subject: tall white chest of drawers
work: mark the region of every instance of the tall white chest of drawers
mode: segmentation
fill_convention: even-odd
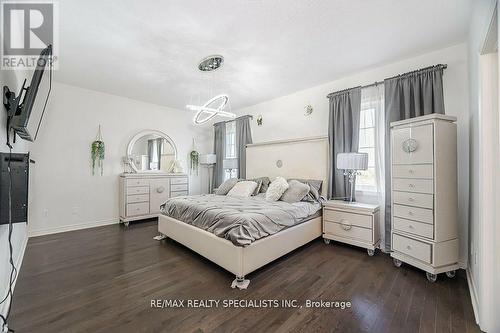
[[[156,217],[160,214],[160,207],[168,198],[190,194],[189,193],[188,175],[184,174],[150,173],[125,173],[120,175],[119,184],[120,196],[119,205],[120,221],[127,225],[131,221],[149,218]]]
[[[391,123],[391,159],[392,175],[391,210],[392,226],[391,230],[392,244],[392,257],[397,268],[404,262],[426,271],[428,280],[432,282],[436,281],[437,274],[446,272],[449,277],[453,277],[458,266],[458,253],[459,249],[457,211],[457,128],[454,117],[437,114],[428,115]]]

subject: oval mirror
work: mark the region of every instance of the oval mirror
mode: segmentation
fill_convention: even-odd
[[[163,172],[170,173],[177,158],[177,149],[172,139],[166,134],[160,131],[154,130],[145,130],[135,135],[129,142],[127,150],[127,158],[132,169],[136,172]]]

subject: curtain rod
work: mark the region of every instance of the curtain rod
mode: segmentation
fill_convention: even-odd
[[[381,81],[377,81],[373,83],[366,85],[345,89],[335,92],[333,92],[327,95],[327,99],[328,98],[333,95],[339,93],[349,90],[359,88],[366,88],[379,85],[384,83],[384,81],[394,79],[404,75],[407,75],[415,73],[433,68],[438,68],[445,69],[447,68],[447,64],[437,64],[412,71],[405,73],[399,74],[385,79]]]
[[[241,118],[248,117],[251,119],[253,119],[253,116],[251,115],[242,115],[244,116],[240,116],[231,120],[225,121],[221,121],[213,124],[213,126],[217,125],[218,124],[231,122]]]

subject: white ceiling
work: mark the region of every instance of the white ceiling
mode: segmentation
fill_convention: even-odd
[[[208,76],[196,71],[197,61],[210,54],[223,54],[226,64],[217,72],[213,94],[229,93],[232,110],[333,80],[363,69],[465,41],[471,0],[299,0],[180,0],[172,1],[106,0],[64,0],[60,3],[60,69],[55,75],[55,80],[87,88],[181,109],[187,104],[208,98]]]

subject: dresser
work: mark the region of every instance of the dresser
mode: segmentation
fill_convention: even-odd
[[[156,217],[160,214],[160,206],[169,198],[178,196],[189,195],[188,175],[184,174],[152,173],[122,173],[119,178],[119,193],[120,191],[119,207],[120,221],[128,225],[130,221]]]
[[[436,114],[429,115],[391,123],[391,168],[392,172],[391,211],[392,226],[391,233],[392,255],[395,266],[400,267],[403,262],[424,270],[429,281],[435,282],[439,273],[446,272],[448,277],[453,277],[458,266],[458,253],[459,249],[457,211],[457,129],[455,117]]]
[[[378,205],[374,205],[355,202],[351,203],[339,200],[329,200],[324,204],[323,211],[323,238],[325,243],[328,244],[333,240],[361,247],[366,248],[369,256],[373,256],[380,242],[379,231],[379,209]]]

